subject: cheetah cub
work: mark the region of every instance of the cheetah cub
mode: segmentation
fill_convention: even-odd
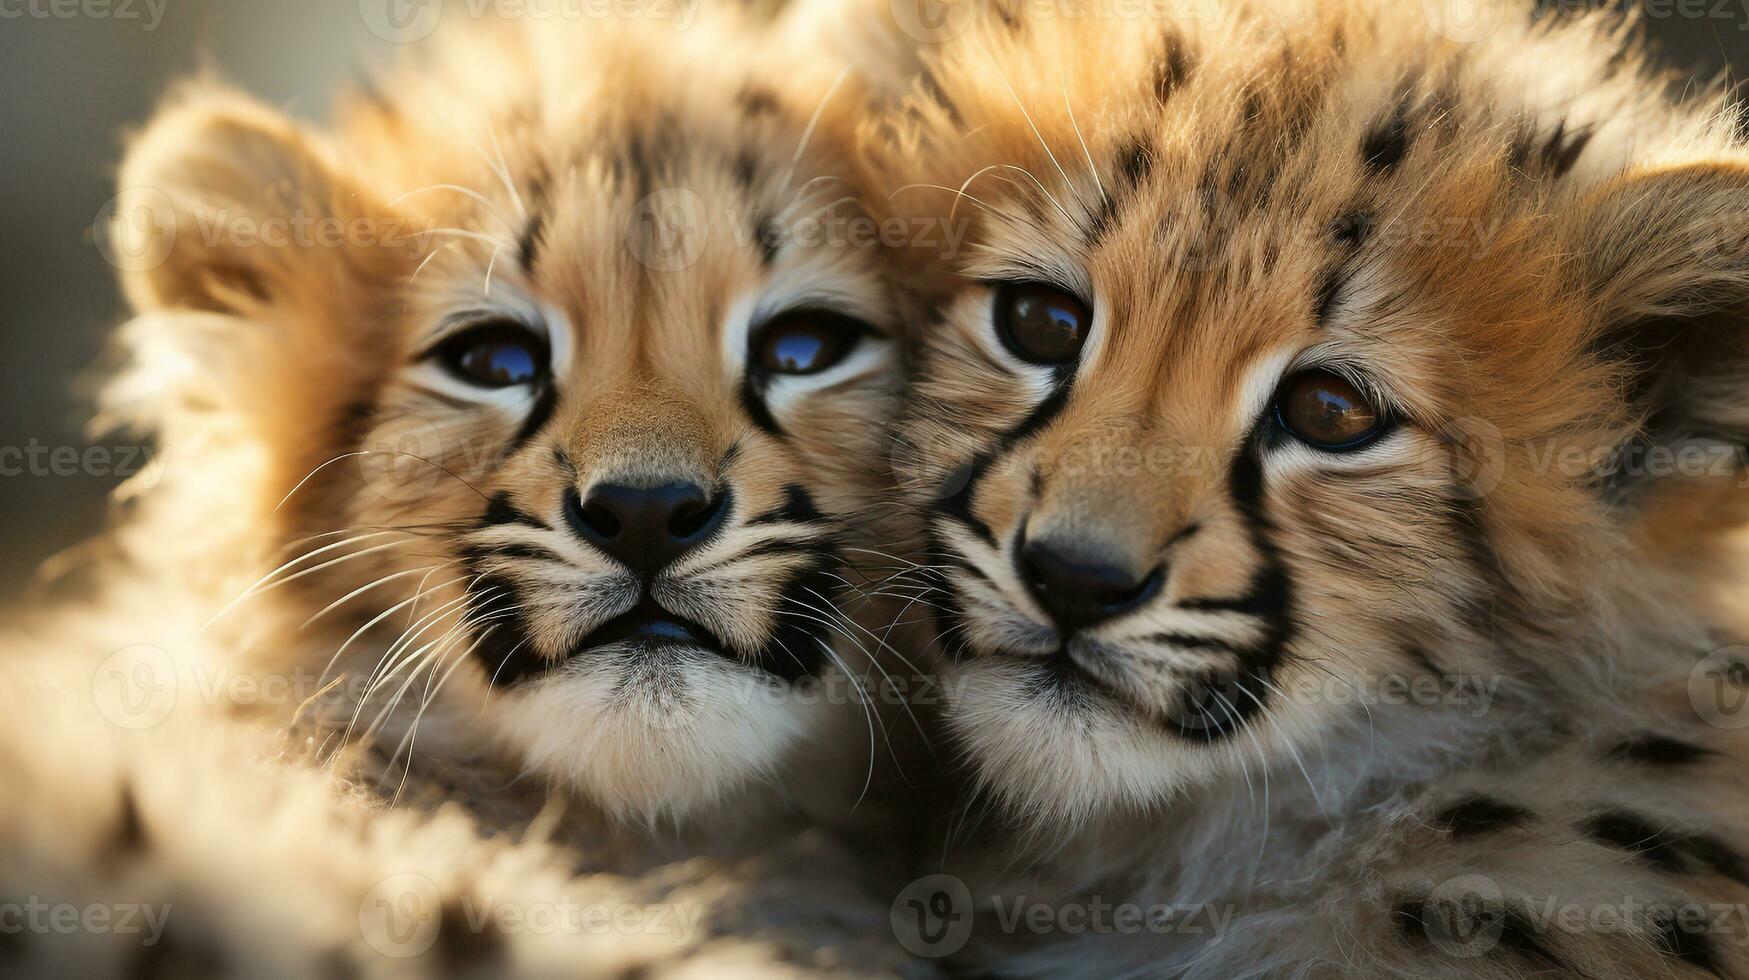
[[[909,502],[927,521],[922,595],[939,610],[948,723],[982,793],[955,827],[946,902],[918,900],[922,944],[1018,976],[1749,977],[1749,776],[1741,730],[1740,528],[1749,516],[1749,151],[1728,98],[1655,73],[1631,26],[1601,17],[1537,19],[1529,4],[1483,4],[1467,19],[1438,4],[1232,0],[1183,16],[1050,16],[1052,8],[992,2],[932,22],[888,21],[889,38],[910,37],[922,74],[879,134],[894,200],[913,214],[956,214],[972,226],[963,254],[920,265],[913,287],[931,302],[899,450]]]

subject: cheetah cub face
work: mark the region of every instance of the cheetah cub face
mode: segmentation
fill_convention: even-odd
[[[133,146],[122,181],[138,207],[163,207],[180,232],[168,257],[130,273],[126,289],[143,315],[129,330],[138,365],[124,388],[172,439],[227,446],[229,499],[293,558],[264,582],[300,624],[298,660],[357,683],[341,720],[396,731],[401,745],[489,742],[628,818],[683,817],[776,768],[824,723],[832,699],[796,693],[835,669],[860,675],[839,565],[882,486],[881,429],[893,410],[897,363],[883,255],[833,232],[862,213],[855,169],[835,152],[851,124],[854,82],[772,28],[720,24],[684,32],[604,22],[523,30],[482,25],[438,41],[430,59],[349,102],[334,133],[313,133],[242,97],[195,88],[165,109]],[[289,247],[232,240],[231,226],[290,228]]]
[[[953,726],[987,788],[1023,813],[1058,822],[1150,807],[1199,786],[1315,767],[1406,771],[1529,704],[1552,706],[1582,689],[1686,673],[1707,641],[1684,591],[1743,513],[1741,448],[1749,435],[1743,312],[1749,296],[1749,166],[1721,102],[1677,112],[1596,21],[1555,29],[1511,20],[1487,43],[1462,43],[1416,13],[1368,3],[1232,3],[1194,22],[1121,18],[1035,20],[1022,11],[955,22],[957,36],[919,47],[924,78],[893,118],[896,199],[920,213],[957,214],[972,225],[967,249],[918,273],[934,302],[903,427],[907,498],[928,521],[932,600],[940,606]],[[1672,470],[1682,457],[1717,464]]]

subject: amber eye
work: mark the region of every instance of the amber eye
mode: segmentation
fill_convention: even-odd
[[[464,382],[485,388],[502,388],[535,383],[543,378],[547,371],[547,350],[544,342],[519,324],[495,321],[468,328],[441,342],[431,354],[453,375]]]
[[[1076,359],[1090,332],[1093,315],[1088,307],[1073,295],[1050,286],[1036,283],[1005,284],[997,291],[995,317],[1001,336],[1016,355],[1029,362],[1056,365],[1069,363]]]
[[[866,326],[855,320],[833,312],[803,310],[784,314],[770,321],[758,330],[752,342],[752,359],[759,369],[770,374],[793,375],[810,375],[822,372],[840,363],[851,353],[867,330]]]
[[[1331,452],[1351,451],[1366,445],[1385,430],[1387,424],[1382,414],[1353,383],[1334,373],[1322,370],[1309,370],[1288,378],[1278,393],[1275,406],[1279,424],[1295,437],[1318,449]]]

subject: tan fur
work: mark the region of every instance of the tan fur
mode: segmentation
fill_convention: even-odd
[[[1601,18],[1533,23],[1527,6],[1485,4],[1495,29],[1477,39],[1407,3],[1232,1],[1164,14],[1093,6],[977,4],[912,51],[924,76],[866,136],[901,206],[971,223],[964,254],[916,257],[912,287],[933,302],[900,445],[912,503],[929,520],[927,595],[943,609],[951,728],[985,791],[1022,831],[969,877],[980,912],[1020,894],[1056,906],[1088,901],[1185,902],[1231,909],[1236,923],[1215,948],[1183,935],[1005,936],[986,914],[976,931],[1004,974],[1520,976],[1742,975],[1746,938],[1728,929],[1677,936],[1644,916],[1612,931],[1537,923],[1465,958],[1428,941],[1407,911],[1447,909],[1471,925],[1481,875],[1513,910],[1560,901],[1740,901],[1749,803],[1733,775],[1742,748],[1652,691],[1677,690],[1736,634],[1711,604],[1742,573],[1733,536],[1744,513],[1749,163],[1723,96],[1668,94],[1627,31]],[[1019,547],[1038,538],[1067,541],[1136,576],[1161,568],[1162,592],[1141,608],[1065,640],[1023,583]],[[1350,455],[1318,452],[1274,427],[1270,405],[1282,378],[1308,365],[1340,365],[1401,416],[1383,440]],[[992,281],[1039,281],[1076,294],[1095,311],[1091,339],[1063,378],[1022,362],[995,336]],[[1464,839],[1427,827],[1462,792],[1500,794],[1531,814],[1522,824]],[[1613,768],[1605,753],[1644,727],[1722,753],[1692,767]],[[1689,842],[1647,857],[1605,844],[1586,821],[1622,809]],[[1685,476],[1601,465],[1635,444],[1706,451],[1723,465]],[[1488,688],[1487,702],[1396,703],[1377,696],[1383,681]],[[873,34],[909,26],[876,9]],[[1713,862],[1675,857],[1683,847],[1715,848]]]
[[[127,489],[117,529],[57,568],[51,590],[72,597],[7,636],[0,755],[0,894],[65,902],[149,901],[173,906],[170,947],[7,936],[3,954],[44,973],[600,975],[692,963],[700,970],[896,972],[899,952],[872,930],[831,924],[884,917],[887,886],[859,880],[851,847],[891,847],[885,808],[855,804],[904,739],[893,701],[858,694],[883,679],[881,635],[893,614],[844,561],[892,536],[871,510],[889,483],[880,450],[899,382],[898,307],[882,248],[782,232],[800,219],[865,216],[861,175],[845,149],[864,102],[859,82],[782,19],[769,25],[714,3],[690,32],[659,21],[454,22],[401,66],[346,98],[332,132],[310,128],[207,79],[180,89],[131,143],[122,170],[122,209],[175,229],[173,249],[127,270],[123,285],[138,315],[120,330],[120,370],[104,391],[104,423],[155,435],[168,465]],[[724,649],[579,647],[587,633],[640,601],[630,573],[566,529],[565,499],[600,484],[693,481],[733,498],[722,531],[648,585],[656,601],[714,632]],[[421,356],[456,314],[511,319],[543,334],[554,356],[551,412],[523,390],[468,391]],[[782,310],[822,306],[867,322],[872,330],[839,369],[770,383],[762,428],[744,392],[750,330]],[[494,903],[520,910],[594,902],[688,910],[686,933],[478,928],[467,917]],[[372,943],[373,894],[398,914],[426,899],[372,891],[409,874],[430,881],[443,936],[402,959]],[[769,672],[772,657],[822,647],[817,690]],[[310,236],[277,245],[242,234],[278,222]],[[477,653],[515,614],[518,630],[491,661]],[[537,673],[521,685],[494,678],[514,656]],[[122,236],[155,225],[119,221]]]

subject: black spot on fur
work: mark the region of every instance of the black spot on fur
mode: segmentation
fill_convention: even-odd
[[[1152,169],[1152,156],[1145,141],[1139,138],[1131,142],[1119,155],[1119,167],[1125,183],[1133,190],[1146,180]]]
[[[1533,818],[1534,814],[1522,807],[1486,795],[1475,795],[1452,804],[1433,815],[1433,824],[1456,839],[1470,838],[1523,826]]]
[[[1548,945],[1546,935],[1531,916],[1511,905],[1492,902],[1479,896],[1464,896],[1451,900],[1413,898],[1399,902],[1391,911],[1391,921],[1409,944],[1418,949],[1444,953],[1474,950],[1496,955],[1507,954],[1528,960],[1559,975],[1583,976],[1561,960]]]
[[[1572,970],[1549,948],[1544,930],[1529,916],[1519,909],[1509,906],[1505,909],[1499,939],[1499,949],[1538,963],[1558,973],[1567,972],[1581,976],[1576,970]]]
[[[1585,149],[1593,135],[1589,128],[1569,135],[1566,129],[1566,122],[1562,119],[1543,148],[1541,160],[1545,172],[1550,176],[1558,179],[1569,172]]]
[[[744,190],[750,190],[754,184],[759,170],[757,156],[749,150],[742,150],[737,153],[733,163],[733,174],[738,185]]]
[[[1707,923],[1685,922],[1669,909],[1656,909],[1648,915],[1648,924],[1653,931],[1655,944],[1660,952],[1686,964],[1717,976],[1722,976],[1717,951],[1707,933]]]
[[[1742,856],[1722,840],[1709,834],[1685,833],[1655,824],[1644,816],[1623,809],[1613,809],[1596,814],[1584,821],[1583,830],[1596,841],[1631,853],[1663,872],[1681,874],[1712,873],[1742,884],[1749,884],[1749,876]]]
[[[1331,239],[1336,245],[1348,249],[1358,248],[1365,242],[1372,230],[1372,215],[1363,211],[1356,211],[1337,218],[1332,224],[1329,232]]]
[[[1085,235],[1085,248],[1091,252],[1100,244],[1115,225],[1117,220],[1117,201],[1108,194],[1101,197],[1098,208],[1092,214],[1089,227]]]
[[[763,86],[748,85],[737,94],[736,102],[747,116],[756,118],[774,114],[780,110],[780,102],[775,92]]]
[[[534,273],[544,230],[545,215],[543,210],[536,209],[527,222],[519,239],[518,255],[520,264],[524,271],[532,275]]]
[[[1388,174],[1396,168],[1407,154],[1410,144],[1409,122],[1406,110],[1401,104],[1388,116],[1367,132],[1362,141],[1361,154],[1367,168],[1377,174]]]
[[[1164,38],[1162,54],[1157,65],[1152,88],[1155,98],[1163,104],[1186,82],[1194,69],[1182,38],[1175,32],[1168,32]]]
[[[1712,750],[1684,741],[1655,733],[1646,732],[1637,734],[1609,748],[1605,754],[1610,759],[1657,767],[1677,768],[1695,764],[1715,754]]]
[[[1347,279],[1348,272],[1346,264],[1340,264],[1326,272],[1319,282],[1315,293],[1314,312],[1314,322],[1320,325],[1327,324]]]

